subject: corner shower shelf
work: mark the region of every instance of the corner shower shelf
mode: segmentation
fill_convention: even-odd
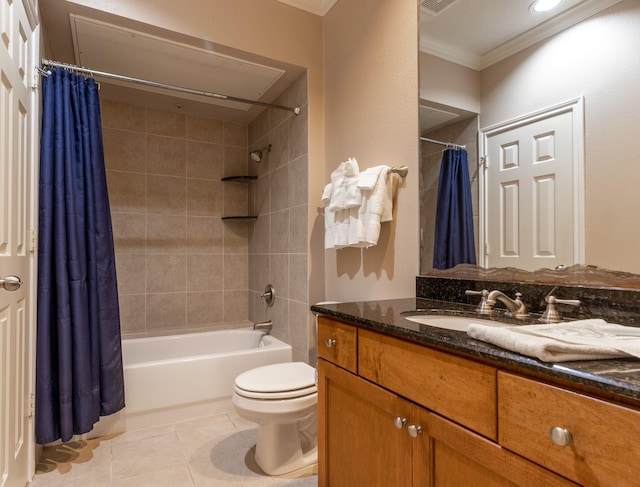
[[[220,218],[225,221],[246,221],[255,220],[259,217],[255,216],[228,216]]]
[[[245,175],[241,175],[237,176],[230,176],[222,178],[221,181],[225,182],[248,183],[255,181],[257,178],[257,176]],[[222,220],[227,221],[248,221],[257,219],[257,216],[227,216],[222,218]]]
[[[221,181],[226,182],[251,183],[250,182],[257,180],[257,176],[243,175],[241,176],[230,176],[222,178]]]

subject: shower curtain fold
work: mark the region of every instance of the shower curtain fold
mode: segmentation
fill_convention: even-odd
[[[112,229],[106,183],[98,91],[96,81],[59,69],[51,69],[51,74],[43,80],[43,108],[39,192],[39,223],[36,364],[36,398],[35,419],[36,441],[42,444],[61,439],[66,442],[74,435],[89,432],[101,416],[112,414],[124,407],[124,386],[121,351],[120,323]]]
[[[466,149],[448,149],[443,151],[443,155],[440,172],[437,200],[435,231],[433,268],[438,269],[448,269],[462,263],[476,264],[474,233],[472,207],[471,190]]]

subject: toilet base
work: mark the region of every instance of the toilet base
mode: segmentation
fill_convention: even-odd
[[[307,426],[301,428],[301,424],[259,424],[255,456],[255,460],[259,467],[268,475],[283,475],[313,465],[317,463],[317,429],[315,417],[310,417]]]

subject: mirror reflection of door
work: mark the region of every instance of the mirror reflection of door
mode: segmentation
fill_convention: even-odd
[[[582,116],[582,100],[581,99],[483,130],[485,165],[480,186],[485,192],[480,199],[485,208],[480,211],[481,242],[485,243],[480,252],[484,267],[516,267],[532,271],[539,269],[584,262],[583,249],[583,218],[581,214],[583,156],[581,148],[583,143]]]

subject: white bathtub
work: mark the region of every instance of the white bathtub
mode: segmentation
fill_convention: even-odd
[[[123,357],[126,407],[123,411],[107,417],[103,417],[88,437],[92,437],[173,422],[232,409],[231,399],[235,377],[242,372],[263,365],[282,362],[289,362],[293,359],[291,346],[271,336],[249,329],[240,329],[123,340]]]

